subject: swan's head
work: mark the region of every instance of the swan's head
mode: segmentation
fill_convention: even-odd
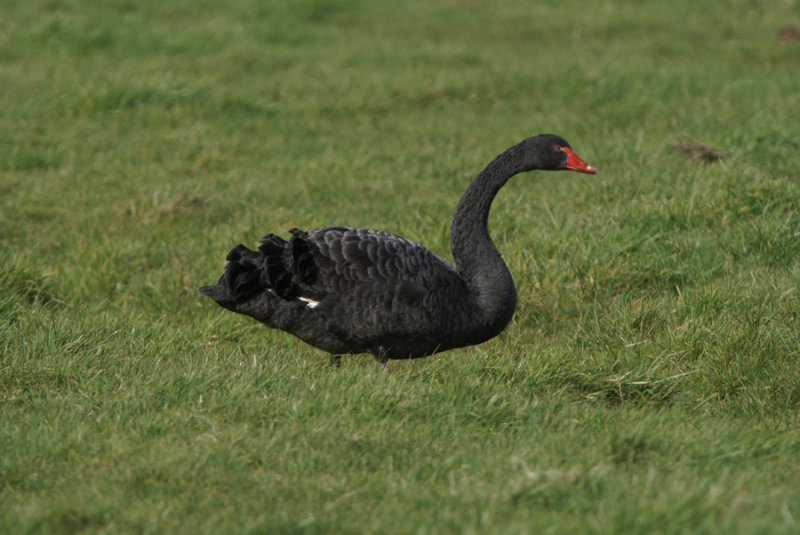
[[[528,169],[556,170],[567,170],[591,174],[596,174],[596,169],[590,166],[575,153],[568,142],[562,137],[551,134],[543,134],[528,139],[524,143]]]

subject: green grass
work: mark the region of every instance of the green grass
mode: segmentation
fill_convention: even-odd
[[[779,27],[800,24],[799,2],[526,2],[297,0],[290,2],[5,0],[0,10],[0,533],[797,533],[800,516],[800,41],[776,42]],[[196,291],[219,276],[227,250],[240,241],[252,246],[264,233],[329,225],[366,226],[400,233],[447,257],[449,220],[461,191],[486,162],[513,143],[541,131],[562,134],[599,175],[533,174],[517,177],[499,194],[491,219],[492,232],[516,279],[520,298],[515,318],[504,334],[489,343],[417,361],[393,362],[383,375],[368,356],[346,357],[340,369],[329,369],[325,355],[285,335],[224,311]],[[726,159],[707,165],[686,159],[673,144],[688,139],[722,150]]]

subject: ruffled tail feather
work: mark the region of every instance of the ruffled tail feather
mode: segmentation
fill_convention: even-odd
[[[235,308],[237,304],[245,302],[262,293],[269,288],[265,267],[265,257],[263,253],[251,250],[240,244],[231,250],[226,257],[227,262],[224,272],[215,285],[200,287],[199,292],[209,297],[222,306],[229,309]]]

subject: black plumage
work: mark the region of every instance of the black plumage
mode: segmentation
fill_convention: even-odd
[[[481,343],[499,334],[510,321],[516,304],[516,292],[511,275],[489,236],[487,225],[490,206],[497,192],[513,174],[536,169],[596,172],[577,157],[563,138],[547,134],[526,139],[494,159],[472,182],[459,202],[451,227],[451,246],[455,267],[417,243],[384,231],[341,227],[329,227],[307,231],[292,229],[288,241],[272,233],[263,238],[257,252],[239,244],[228,253],[226,269],[216,284],[199,290],[229,310],[252,317],[272,328],[281,329],[335,356],[353,353],[370,353],[382,364],[388,359],[424,357],[443,350]]]

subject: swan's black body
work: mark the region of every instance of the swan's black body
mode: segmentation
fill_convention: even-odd
[[[240,244],[228,254],[226,270],[216,285],[199,289],[226,309],[250,316],[272,328],[283,330],[331,354],[369,353],[379,360],[422,357],[453,348],[481,343],[499,334],[510,321],[516,304],[516,292],[511,275],[489,236],[487,226],[489,210],[496,193],[514,174],[535,169],[567,169],[590,173],[595,172],[571,151],[567,142],[558,136],[542,135],[525,140],[497,157],[476,177],[461,198],[451,226],[451,248],[456,267],[416,243],[387,232],[339,227],[330,227],[308,231],[292,230],[288,241],[273,234],[265,236],[256,252]]]

